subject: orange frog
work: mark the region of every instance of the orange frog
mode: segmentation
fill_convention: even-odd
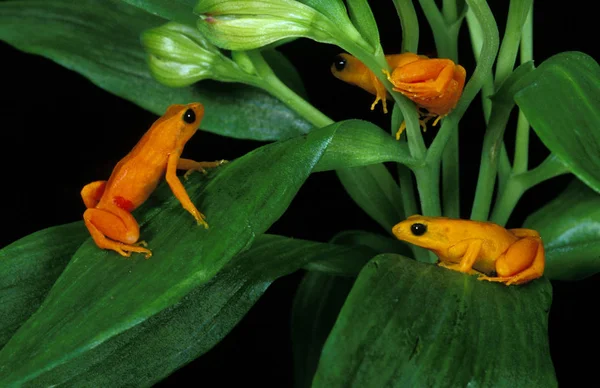
[[[421,117],[425,118],[421,123],[425,131],[425,123],[432,117],[437,117],[433,124],[434,125],[455,107],[462,93],[466,77],[466,70],[461,66],[448,59],[433,59],[412,53],[401,53],[403,54],[386,55],[386,60],[392,69],[392,74],[384,70],[388,79],[394,86],[393,90],[401,93],[422,108],[426,109],[428,113],[420,112]],[[339,54],[330,68],[335,77],[348,83],[358,86],[377,97],[371,107],[372,111],[378,102],[382,101],[384,113],[387,113],[387,107],[386,100],[389,95],[381,81],[359,60],[348,54]],[[398,140],[405,127],[404,121],[395,136]]]
[[[542,276],[545,268],[545,255],[542,241],[538,232],[530,229],[512,229],[508,230],[494,223],[439,217],[426,217],[418,215],[413,215],[393,227],[392,232],[399,239],[430,250],[436,254],[440,260],[439,265],[460,272],[480,275],[478,279],[511,284],[523,284]]]
[[[130,256],[132,252],[144,253],[148,259],[152,254],[144,241],[139,241],[139,226],[131,212],[143,203],[150,196],[164,175],[173,193],[187,211],[196,219],[197,223],[208,228],[204,215],[197,210],[176,174],[177,169],[187,170],[185,177],[194,171],[207,172],[203,169],[216,167],[227,162],[223,160],[214,162],[198,162],[180,157],[184,146],[197,130],[204,113],[203,105],[199,103],[192,103],[185,105],[171,105],[163,116],[158,119],[144,135],[130,153],[123,158],[115,167],[108,181],[96,181],[85,186],[80,193],[87,209],[83,216],[85,224],[98,247],[113,250],[126,257]]]

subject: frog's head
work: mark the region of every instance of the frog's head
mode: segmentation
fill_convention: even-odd
[[[356,58],[351,55],[343,53],[336,56],[330,68],[333,75],[337,78],[345,82],[361,86],[361,81],[364,76],[364,72],[368,70],[364,64]]]
[[[441,217],[427,217],[419,215],[414,215],[409,217],[405,220],[395,225],[392,230],[393,234],[399,239],[434,251],[443,249],[448,247],[449,243],[448,234],[449,236],[449,224],[444,222],[445,218]]]

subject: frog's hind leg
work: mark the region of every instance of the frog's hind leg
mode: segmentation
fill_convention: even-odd
[[[95,208],[104,193],[107,181],[97,181],[90,183],[83,187],[81,191],[81,195],[84,202],[86,208]]]
[[[507,285],[516,284],[522,284],[541,277],[544,271],[545,263],[545,256],[542,242],[539,237],[524,237],[511,245],[505,254],[498,258],[496,262],[496,267],[497,277],[480,276],[478,280],[484,280],[498,282],[502,282]]]
[[[103,209],[91,208],[84,211],[84,222],[96,244],[99,248],[113,250],[123,256],[128,257],[134,252],[144,253],[148,259],[152,254],[150,250],[139,246],[146,244],[143,242],[136,243],[139,238],[139,227],[132,215],[120,209],[115,211],[111,207],[110,211]]]

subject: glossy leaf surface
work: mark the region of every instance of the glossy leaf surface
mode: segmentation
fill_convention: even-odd
[[[543,239],[546,257],[545,276],[551,279],[564,280],[578,280],[600,272],[600,195],[575,178],[564,192],[551,202],[528,217],[524,224],[525,227],[537,230]]]
[[[274,140],[292,137],[309,131],[312,126],[274,97],[258,89],[246,85],[205,81],[184,88],[169,88],[153,80],[146,63],[146,55],[140,42],[140,35],[144,30],[164,24],[164,19],[152,15],[139,8],[117,1],[82,0],[75,2],[68,0],[30,1],[21,0],[0,2],[0,39],[26,52],[41,55],[81,74],[100,87],[161,116],[169,105],[176,103],[203,102],[207,112],[201,127],[207,131],[230,137],[260,140]]]
[[[322,352],[313,387],[347,386],[366,387],[384,387],[430,386],[443,387],[468,386],[538,386],[551,387],[557,385],[549,352],[547,319],[551,301],[551,287],[549,281],[543,278],[523,286],[507,286],[480,281],[473,277],[432,265],[417,262],[398,255],[388,254],[377,256],[366,265],[357,279],[342,309]]]

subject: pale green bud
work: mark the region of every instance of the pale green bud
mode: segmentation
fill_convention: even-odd
[[[193,11],[200,16],[197,24],[200,31],[214,44],[220,47],[232,50],[247,50],[259,48],[280,40],[293,37],[305,37],[324,43],[337,43],[337,36],[341,34],[358,34],[350,22],[346,25],[338,25],[316,10],[300,2],[292,0],[201,0]]]
[[[159,27],[145,31],[141,37],[142,43],[149,55],[148,62],[151,73],[161,83],[175,87],[187,86],[203,79],[213,79],[223,81],[239,81],[243,77],[242,70],[233,62],[222,54],[219,49],[207,41],[197,29],[189,26],[171,22]]]

